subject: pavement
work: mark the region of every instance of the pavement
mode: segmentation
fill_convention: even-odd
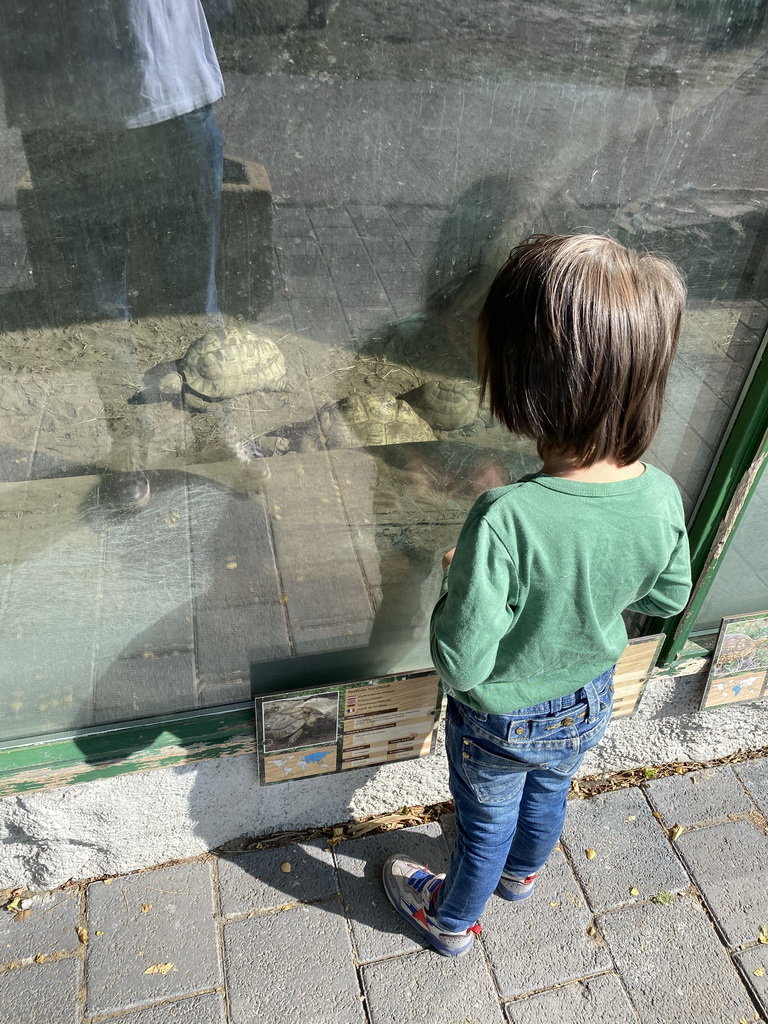
[[[768,763],[767,758],[671,776],[570,803],[565,831],[530,900],[513,905],[492,896],[482,920],[483,932],[468,955],[452,961],[433,952],[389,905],[380,883],[380,867],[392,852],[404,852],[440,871],[446,864],[453,831],[451,815],[424,825],[329,843],[326,838],[203,857],[21,898],[19,915],[1,914],[0,1020],[5,1024],[167,1024],[293,1024],[297,1021],[318,1024],[537,1024],[552,1021],[580,1024],[744,1024],[768,1017],[768,864],[766,834]]]

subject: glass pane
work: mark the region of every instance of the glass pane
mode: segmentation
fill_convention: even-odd
[[[4,426],[0,448],[3,739],[178,713],[249,699],[256,692],[423,668],[430,662],[425,632],[440,578],[440,562],[478,493],[538,468],[532,444],[509,435],[477,407],[473,324],[489,283],[510,248],[531,232],[609,231],[627,244],[667,250],[689,275],[690,312],[661,431],[648,457],[678,479],[689,511],[696,501],[765,327],[766,6],[747,0],[645,0],[633,4],[481,2],[454,8],[405,0],[294,0],[273,4],[242,0],[71,0],[67,5],[22,0],[0,6],[0,73],[4,89],[0,177],[0,384]]]
[[[768,609],[768,476],[763,474],[725,555],[712,586],[707,595],[694,628],[698,630],[719,628],[721,617],[756,612]]]

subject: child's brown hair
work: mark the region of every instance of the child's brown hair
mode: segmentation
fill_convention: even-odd
[[[659,425],[668,373],[677,346],[685,304],[685,286],[676,266],[662,257],[625,248],[611,238],[595,235],[550,236],[537,234],[515,248],[495,278],[480,315],[478,329],[478,358],[482,396],[489,395],[491,411],[513,432],[536,440],[540,449],[566,453],[584,468],[609,457],[627,466],[643,455]]]

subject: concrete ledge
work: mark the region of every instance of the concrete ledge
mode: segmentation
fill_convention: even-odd
[[[200,854],[242,835],[258,836],[281,830],[324,826],[413,805],[426,804],[448,799],[447,768],[440,739],[435,756],[384,767],[259,788],[255,755],[243,754],[0,799],[0,886],[23,885],[35,890],[53,888],[69,880],[121,873]],[[638,766],[683,761],[703,762],[768,745],[768,720],[761,702],[702,712],[697,711],[706,673],[706,661],[688,663],[686,676],[652,678],[636,716],[614,722],[602,744],[588,756],[579,775],[609,774]]]

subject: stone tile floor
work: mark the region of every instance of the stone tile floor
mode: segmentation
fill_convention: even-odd
[[[381,865],[390,852],[403,851],[442,870],[452,835],[452,819],[340,842],[331,849],[323,838],[237,854],[212,855],[119,877],[79,884],[24,899],[22,921],[5,912],[0,919],[0,1019],[6,1024],[167,1024],[290,1024],[298,1020],[318,1024],[536,1024],[557,1020],[572,1024],[744,1024],[768,1018],[768,867],[765,812],[768,759],[667,778],[571,803],[563,838],[529,901],[514,906],[492,897],[482,919],[484,932],[467,957],[448,961],[427,948],[391,908],[378,881]]]

